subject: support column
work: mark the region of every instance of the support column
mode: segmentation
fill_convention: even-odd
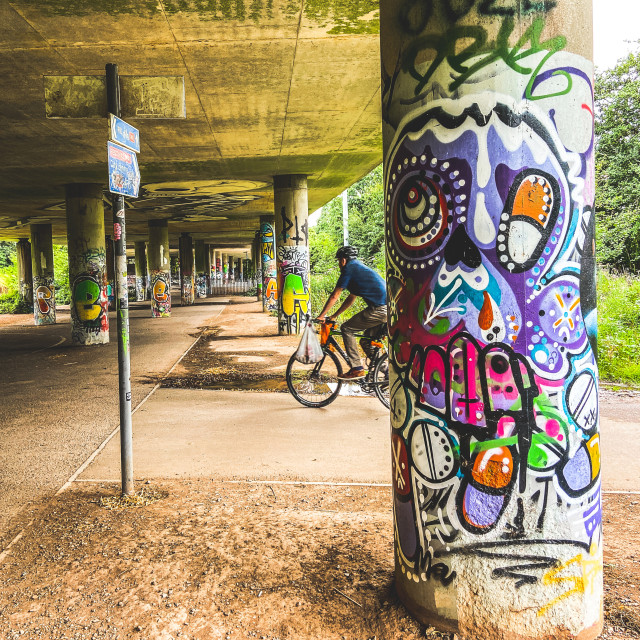
[[[243,283],[244,281],[244,262],[242,257],[241,257],[237,259],[238,267],[238,277],[240,282]]]
[[[170,290],[171,272],[168,224],[168,220],[149,220],[148,225],[149,230],[148,259],[151,289],[151,317],[171,317],[171,294]]]
[[[31,254],[32,262],[34,320],[36,325],[55,324],[56,320],[55,288],[52,234],[52,224],[33,224],[30,228],[32,250]]]
[[[33,305],[32,272],[32,260],[31,245],[28,239],[24,238],[18,241],[16,246],[17,252],[17,266],[19,286],[19,294],[21,301],[29,305]]]
[[[195,240],[195,290],[198,298],[206,298],[207,292],[206,261],[206,248],[204,240]]]
[[[278,327],[280,335],[301,333],[303,316],[310,311],[308,229],[308,207],[307,178],[303,175],[274,176],[274,197],[276,244],[276,255],[279,299],[278,304]]]
[[[252,246],[253,251],[252,252],[254,278],[256,285],[256,293],[258,302],[262,301],[263,297],[262,265],[261,254],[261,241],[260,232],[258,229],[255,233],[255,237]]]
[[[212,253],[210,245],[206,244],[205,247],[205,263],[206,285],[206,292],[209,296],[212,292],[212,276],[211,272],[212,262]]]
[[[116,310],[115,285],[115,270],[114,247],[113,241],[110,235],[106,235],[105,238],[106,262],[107,286],[107,294],[110,312]]]
[[[109,329],[104,214],[104,207],[102,199],[102,184],[67,184],[66,189],[66,203],[67,233],[69,260],[69,282],[71,294],[72,343],[78,345],[104,344],[109,342]]]
[[[382,0],[380,11],[387,268],[395,536],[395,587],[402,601],[420,620],[467,638],[502,639],[595,638],[602,629],[602,541],[597,368],[590,326],[595,310],[593,255],[593,120],[592,9],[590,0],[559,0],[552,2],[475,2],[411,4]],[[485,45],[463,47],[465,37]]]
[[[194,261],[193,254],[193,244],[191,236],[187,233],[182,233],[179,240],[180,264],[181,296],[181,304],[185,306],[194,304],[194,282],[193,265]]]
[[[260,256],[262,271],[262,278],[263,282],[262,293],[263,311],[277,313],[278,309],[278,296],[277,269],[275,257],[276,253],[275,232],[275,218],[272,216],[260,216]]]
[[[222,278],[225,283],[229,280],[229,256],[225,253],[221,253],[222,267]]]
[[[136,241],[134,244],[135,266],[135,281],[136,301],[145,301],[146,285],[146,245],[144,241]]]

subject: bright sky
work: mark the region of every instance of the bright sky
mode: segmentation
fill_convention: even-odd
[[[617,60],[627,55],[633,47],[632,43],[640,39],[640,3],[636,0],[593,0],[594,6],[594,61],[599,70],[604,70],[615,66]]]

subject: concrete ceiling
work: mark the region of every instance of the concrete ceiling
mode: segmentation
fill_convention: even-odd
[[[74,182],[106,183],[107,124],[104,118],[46,118],[44,76],[104,76],[105,63],[117,63],[121,76],[184,76],[186,119],[127,119],[140,130],[141,150],[138,158],[142,176],[141,198],[128,202],[127,240],[145,239],[148,218],[169,218],[172,239],[183,231],[221,246],[248,242],[253,236],[260,215],[273,213],[272,178],[275,174],[308,174],[310,212],[321,206],[381,162],[379,20],[376,0],[0,0],[0,141],[3,150],[0,177],[0,239],[28,238],[30,222],[53,222],[56,241],[65,241],[64,184]]]

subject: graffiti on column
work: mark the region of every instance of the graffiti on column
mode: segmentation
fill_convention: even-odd
[[[33,280],[34,292],[34,319],[36,325],[55,324],[56,320],[55,299],[55,291],[54,278],[49,276],[34,276]]]
[[[193,276],[189,275],[183,275],[181,293],[181,301],[183,305],[190,305],[194,303],[194,280]]]
[[[280,234],[281,241],[284,243],[288,240],[295,242],[296,246],[303,245],[308,247],[308,221],[306,218],[302,225],[299,225],[298,216],[294,214],[294,218],[292,221],[287,214],[286,207],[282,206],[281,208],[280,215],[282,223],[282,230]],[[295,235],[290,234],[294,230],[295,228]]]
[[[222,280],[222,275],[223,277],[222,270],[222,265],[221,260],[220,258],[216,258],[216,263],[215,274],[216,280]]]
[[[277,267],[275,256],[275,234],[273,226],[267,222],[261,222],[261,253],[262,275],[264,306],[265,310],[272,312],[276,312],[278,308]]]
[[[140,276],[135,276],[135,289],[136,301],[145,301],[145,289],[146,291],[145,282],[145,278]]]
[[[450,30],[429,31],[430,11],[405,14],[407,31],[418,35],[402,61],[408,73],[385,81],[384,118],[396,134],[384,158],[390,342],[392,361],[391,411],[396,556],[406,584],[434,581],[447,585],[482,566],[489,576],[481,588],[490,602],[524,588],[539,604],[532,615],[541,621],[560,604],[579,596],[594,625],[598,621],[602,571],[600,459],[593,264],[593,95],[591,62],[563,51],[565,38],[543,39],[544,13],[557,3],[526,3],[532,22],[514,49],[507,44],[514,27],[514,10],[488,2],[448,3],[438,3],[451,20]],[[498,40],[489,45],[483,25],[462,26],[457,22],[475,6],[482,19],[501,23]],[[475,41],[459,54],[454,42],[465,37]],[[422,57],[424,49],[435,49],[436,56]]]
[[[171,299],[169,279],[169,273],[164,271],[152,271],[151,276],[152,314],[152,317],[166,317],[170,316],[171,310]]]
[[[75,342],[83,344],[90,344],[97,339],[100,334],[108,333],[109,329],[108,312],[109,301],[107,293],[106,271],[91,270],[77,275],[72,284],[72,297],[71,314],[74,319],[72,336]]]
[[[310,312],[309,295],[309,257],[308,246],[282,246],[277,249],[278,272],[280,279],[279,287],[280,297],[280,310],[279,319],[280,331],[290,333],[298,333],[302,327],[302,320],[304,315]]]
[[[202,274],[197,274],[195,283],[197,296],[199,298],[206,298],[207,290],[207,280],[206,276],[203,272]]]

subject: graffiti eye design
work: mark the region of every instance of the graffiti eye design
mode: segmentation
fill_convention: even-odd
[[[449,212],[449,200],[447,193],[451,191],[449,185],[443,182],[438,175],[428,176],[424,173],[415,173],[406,177],[399,185],[392,208],[391,221],[392,237],[400,254],[408,259],[419,259],[432,253],[440,248],[449,232],[452,218]]]
[[[561,195],[557,180],[553,176],[539,170],[524,170],[517,175],[510,189],[505,209],[502,213],[498,236],[497,251],[500,264],[510,272],[521,273],[531,268],[540,257],[545,246],[554,229],[560,206]]]
[[[405,245],[412,247],[419,247],[432,242],[437,238],[443,236],[443,232],[446,227],[446,204],[436,184],[431,180],[419,178],[411,178],[401,187],[397,217],[397,229]]]

